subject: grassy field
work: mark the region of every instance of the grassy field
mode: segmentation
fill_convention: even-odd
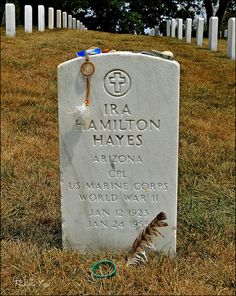
[[[2,295],[156,295],[235,295],[234,206],[234,130],[235,70],[234,63],[226,57],[226,40],[219,40],[219,52],[211,52],[207,50],[207,39],[202,48],[196,48],[194,39],[191,45],[171,38],[128,35],[120,35],[87,31],[68,30],[37,32],[27,35],[20,28],[15,39],[6,38],[2,30],[1,55],[2,100],[1,107],[2,152],[2,200],[1,204],[2,218],[2,280],[1,285]],[[92,46],[122,50],[171,50],[181,67],[181,89],[178,214],[177,249],[178,255],[174,258],[152,253],[149,263],[138,267],[126,267],[126,251],[82,255],[78,252],[65,251],[61,250],[61,231],[59,177],[58,123],[57,114],[57,65],[75,57],[75,52]],[[111,279],[93,281],[90,272],[91,263],[104,258],[108,258],[116,262],[118,270],[117,276]]]

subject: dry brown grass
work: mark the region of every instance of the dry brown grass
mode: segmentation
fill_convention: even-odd
[[[207,43],[205,39],[203,48],[196,48],[194,43],[189,44],[168,38],[100,33],[91,31],[83,32],[72,30],[49,31],[27,35],[20,29],[14,39],[6,38],[2,33],[2,92],[2,204],[2,295],[140,295],[233,295],[235,291],[234,272],[234,197],[233,193],[234,155],[234,106],[235,86],[234,63],[226,58],[226,40],[220,40],[218,53],[207,51]],[[178,239],[178,254],[176,258],[152,254],[149,263],[138,268],[126,268],[126,251],[82,255],[77,252],[61,251],[61,236],[59,178],[57,103],[57,86],[56,69],[58,64],[75,57],[75,52],[91,46],[137,51],[154,49],[173,51],[181,66],[181,100],[180,125]],[[104,258],[109,258],[116,262],[118,270],[117,276],[108,280],[92,280],[90,272],[91,263]]]

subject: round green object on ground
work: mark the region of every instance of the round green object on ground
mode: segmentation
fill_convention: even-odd
[[[117,270],[116,266],[112,261],[108,260],[103,260],[96,262],[93,266],[92,264],[91,270],[92,276],[95,278],[110,278],[116,275]],[[110,267],[112,267],[113,270],[110,273],[106,274],[97,274],[97,270],[104,265]]]

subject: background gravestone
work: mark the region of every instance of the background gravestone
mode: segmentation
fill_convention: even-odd
[[[61,14],[61,10],[57,10],[56,13],[56,26],[57,28],[61,28],[62,27],[61,24],[62,17]]]
[[[182,40],[183,36],[183,19],[179,18],[177,21],[177,36],[178,40]]]
[[[204,18],[198,18],[197,21],[196,36],[196,45],[198,46],[202,46],[203,42],[204,25]]]
[[[50,7],[48,9],[48,28],[50,29],[54,29],[54,8]]]
[[[64,248],[71,249],[77,249],[82,252],[89,250],[126,248],[130,247],[140,231],[162,210],[166,213],[169,226],[161,229],[164,238],[155,238],[155,244],[159,250],[175,253],[176,247],[177,193],[177,166],[179,106],[179,64],[175,61],[171,61],[138,53],[121,52],[91,56],[90,60],[95,64],[95,71],[91,79],[91,96],[90,115],[86,117],[86,126],[76,108],[83,104],[85,98],[86,82],[80,71],[80,66],[84,62],[84,58],[77,58],[59,65],[58,70],[59,119],[60,143],[61,181],[63,244]]]
[[[76,29],[76,18],[72,18],[72,28],[75,29]]]
[[[62,13],[63,17],[62,16],[63,23],[63,28],[67,28],[67,12],[64,12]]]
[[[38,30],[42,32],[45,31],[45,7],[42,5],[38,5]]]
[[[228,34],[228,30],[226,28],[224,31],[224,38],[227,38]]]
[[[192,26],[192,20],[191,18],[187,18],[185,22],[185,39],[186,43],[191,43]]]
[[[5,8],[6,26],[6,36],[10,37],[14,37],[16,33],[16,20],[15,5],[11,3],[7,3],[5,4]]]
[[[236,18],[230,18],[228,21],[228,29],[227,48],[227,55],[232,59],[230,60],[235,60],[235,37],[236,29],[235,31],[236,23]]]
[[[24,8],[24,22],[25,32],[28,33],[32,33],[33,28],[32,13],[32,6],[30,5],[25,5]]]
[[[169,37],[170,37],[171,31],[171,20],[169,19],[167,20],[166,21],[166,36]]]
[[[212,51],[217,51],[218,43],[218,17],[211,17],[209,21],[209,26],[208,49],[210,49]]]
[[[171,19],[171,37],[175,37],[176,33],[176,28],[177,22],[176,24],[176,19]]]
[[[72,15],[68,15],[68,28],[72,28]]]

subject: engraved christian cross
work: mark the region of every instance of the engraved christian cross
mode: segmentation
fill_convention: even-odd
[[[128,74],[121,70],[111,70],[106,76],[104,81],[104,85],[106,90],[110,95],[115,96],[122,96],[126,94],[130,88],[130,79],[128,75]]]
[[[121,86],[125,84],[125,78],[121,76],[121,73],[119,72],[114,72],[114,77],[109,77],[110,83],[110,84],[114,84],[114,92],[117,93],[121,93]]]

